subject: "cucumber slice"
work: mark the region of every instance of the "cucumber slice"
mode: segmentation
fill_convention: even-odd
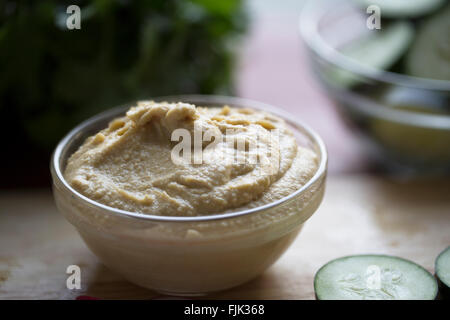
[[[336,259],[331,261],[325,265],[316,273],[314,281],[314,287],[317,299],[322,300],[430,300],[435,299],[438,291],[437,283],[433,276],[422,267],[410,261],[397,257],[382,255],[356,255]]]
[[[436,275],[439,284],[440,294],[442,298],[446,299],[450,299],[450,245],[437,257],[435,265]]]
[[[381,11],[381,17],[390,18],[415,18],[423,16],[431,13],[436,10],[444,4],[447,0],[357,0],[358,4],[366,8],[371,5],[376,5],[380,7]]]
[[[406,72],[410,75],[418,77],[442,80],[450,80],[450,39],[449,35],[450,27],[450,5],[445,10],[434,16],[427,21],[420,27],[416,38],[406,59]]]
[[[369,31],[370,35],[354,41],[340,49],[341,53],[350,59],[364,66],[372,68],[375,72],[378,70],[386,70],[393,66],[407,50],[413,40],[414,34],[414,29],[410,23],[406,22],[397,22],[379,30]],[[342,87],[349,87],[361,81],[357,76],[350,72],[342,69],[332,69],[329,75],[332,81]]]

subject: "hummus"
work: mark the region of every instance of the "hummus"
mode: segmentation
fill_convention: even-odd
[[[76,228],[87,245],[105,265],[135,284],[166,294],[175,295],[197,295],[234,287],[256,277],[276,261],[295,239],[305,222],[318,208],[324,193],[326,171],[317,168],[327,160],[318,140],[299,125],[289,126],[284,120],[265,112],[253,109],[222,107],[206,108],[184,103],[166,103],[140,102],[123,116],[111,121],[108,127],[81,142],[79,137],[112,117],[108,114],[79,128],[64,144],[66,151],[82,144],[68,159],[63,174],[66,181],[83,195],[105,205],[144,215],[121,215],[77,197],[56,172],[64,154],[56,152],[52,164],[55,200],[59,209]],[[312,182],[302,193],[269,208],[254,211],[250,214],[209,218],[213,215],[259,207],[288,196],[307,183]],[[156,219],[146,215],[202,217],[198,219]]]
[[[113,120],[107,128],[88,138],[80,148],[69,158],[64,174],[65,178],[72,187],[89,198],[109,206],[133,212],[169,216],[197,216],[241,210],[260,206],[281,199],[298,189],[314,175],[318,166],[318,157],[312,150],[299,146],[295,136],[283,120],[266,112],[225,106],[221,108],[198,107],[185,103],[167,103],[141,102],[129,110],[124,117]],[[183,129],[191,135],[193,147],[196,143],[194,139],[201,131],[199,148],[192,151],[192,156],[174,161],[173,151],[180,142],[173,135],[177,129]],[[183,156],[190,150],[183,149]],[[199,155],[201,159],[192,160]]]

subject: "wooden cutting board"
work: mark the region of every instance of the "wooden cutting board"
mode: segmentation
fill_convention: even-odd
[[[337,257],[350,254],[379,253],[395,255],[417,262],[433,273],[434,259],[450,242],[450,181],[395,182],[367,175],[352,175],[348,176],[332,176],[328,178],[326,195],[320,208],[306,224],[303,230],[292,246],[281,259],[261,276],[245,285],[205,298],[236,299],[314,299],[313,278],[316,271],[328,261]],[[43,190],[25,193],[0,193],[0,299],[74,299],[82,294],[103,299],[143,299],[166,298],[157,294],[129,283],[102,265],[84,244],[73,227],[57,212],[50,191]],[[81,290],[70,290],[66,288],[66,267],[74,264],[81,267]]]

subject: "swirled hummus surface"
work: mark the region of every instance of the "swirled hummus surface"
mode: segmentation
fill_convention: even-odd
[[[280,199],[294,192],[309,180],[317,170],[318,160],[314,152],[297,144],[296,138],[283,120],[266,112],[249,109],[231,108],[227,106],[220,108],[197,107],[186,103],[167,103],[141,102],[129,110],[124,117],[113,120],[107,128],[88,138],[80,148],[69,158],[64,175],[69,184],[78,191],[89,198],[109,206],[129,211],[155,215],[178,216],[195,216],[234,211],[260,206]],[[180,146],[181,137],[175,133],[179,128],[190,134],[192,149],[184,149],[174,161],[174,150]],[[201,131],[199,144],[196,150],[194,139]]]

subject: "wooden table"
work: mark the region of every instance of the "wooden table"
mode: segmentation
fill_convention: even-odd
[[[318,268],[331,259],[344,255],[364,253],[379,253],[397,255],[417,262],[432,272],[435,258],[450,242],[450,181],[397,182],[366,175],[330,176],[327,183],[327,191],[322,205],[309,221],[292,246],[279,261],[260,277],[242,286],[207,298],[263,299],[313,299],[313,277]],[[50,192],[44,190],[25,193],[0,193],[0,299],[73,299],[80,295],[87,295],[105,299],[143,299],[162,298],[157,294],[129,283],[102,265],[99,261],[86,247],[75,230],[57,211]],[[66,285],[66,267],[73,264],[80,266],[82,290],[67,290]]]

